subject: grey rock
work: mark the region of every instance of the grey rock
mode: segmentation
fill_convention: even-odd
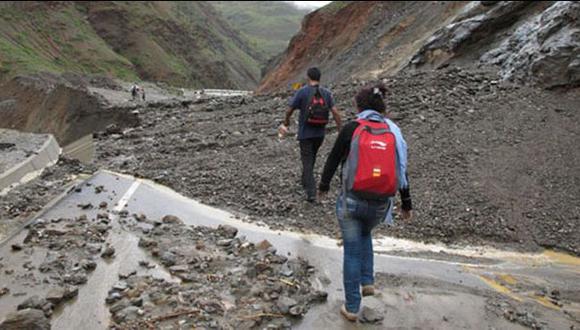
[[[132,276],[137,274],[137,271],[135,270],[131,270],[133,271],[124,271],[119,273],[119,278],[122,279],[126,279]]]
[[[226,225],[219,225],[218,228],[218,233],[223,236],[231,239],[235,238],[238,232],[238,229],[232,226]]]
[[[171,273],[181,273],[188,272],[190,269],[188,265],[174,265],[176,266],[171,266],[169,269]]]
[[[111,305],[110,312],[114,314],[115,314],[121,311],[130,306],[130,302],[126,299],[124,299],[119,301],[112,306]]]
[[[50,289],[46,296],[46,300],[54,305],[57,305],[63,302],[71,299],[78,295],[78,288],[74,287],[70,287],[57,287]]]
[[[164,266],[169,267],[175,265],[177,259],[175,254],[171,252],[165,252],[161,254],[160,260],[161,262]]]
[[[118,323],[127,322],[133,321],[139,318],[140,318],[143,313],[143,311],[138,307],[134,306],[130,306],[116,313],[113,317],[114,321]]]
[[[289,267],[287,263],[284,263],[280,269],[279,273],[284,276],[287,277],[289,277],[293,275],[294,274],[293,270]]]
[[[134,214],[133,217],[134,217],[136,221],[141,222],[145,222],[147,219],[146,215],[142,213],[138,214]]]
[[[110,292],[105,301],[107,305],[108,304],[112,304],[118,301],[122,298],[122,296],[119,292],[115,291],[111,292]]]
[[[49,320],[42,311],[35,309],[26,309],[8,314],[5,319],[0,325],[0,329],[5,330],[50,330],[51,328],[50,322]]]
[[[379,323],[383,321],[384,320],[384,316],[382,312],[372,308],[365,306],[364,306],[362,310],[360,319],[362,323]]]
[[[118,291],[122,291],[126,290],[129,287],[127,282],[123,281],[118,281],[113,287],[113,289]]]
[[[233,240],[231,239],[222,239],[220,240],[219,240],[215,243],[219,246],[230,246]]]
[[[142,237],[139,241],[138,246],[144,248],[149,248],[158,246],[158,242],[154,240]]]
[[[300,316],[305,312],[303,307],[298,305],[291,307],[289,311],[289,314],[293,316]]]
[[[17,310],[32,309],[42,310],[45,316],[50,317],[52,314],[53,304],[49,302],[45,299],[37,296],[32,296],[17,306]]]
[[[40,309],[42,310],[49,302],[45,299],[38,296],[32,296],[17,306],[17,310],[21,310],[30,308],[33,309]]]
[[[63,278],[64,282],[65,283],[73,285],[81,285],[86,283],[87,281],[87,276],[84,274],[66,274]]]
[[[96,262],[92,260],[85,259],[80,262],[81,267],[85,270],[90,272],[91,271],[95,270],[97,266]]]
[[[93,205],[90,203],[86,203],[82,204],[78,204],[78,207],[84,210],[91,209],[93,208]]]
[[[111,246],[108,246],[103,252],[101,255],[101,257],[106,258],[110,258],[114,256],[115,254],[115,248]]]
[[[171,215],[167,215],[162,218],[162,222],[166,224],[182,224],[183,222],[178,217]]]
[[[276,305],[282,314],[288,314],[293,306],[297,305],[297,301],[293,299],[286,296],[281,296],[276,303]]]

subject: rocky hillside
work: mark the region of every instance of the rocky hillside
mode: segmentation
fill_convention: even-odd
[[[450,65],[475,66],[486,65],[497,66],[503,78],[535,83],[548,88],[579,85],[580,81],[580,28],[579,24],[580,6],[579,2],[559,1],[522,2],[518,1],[424,2],[342,2],[334,3],[307,16],[303,22],[301,32],[293,38],[286,52],[276,59],[261,84],[260,91],[269,91],[285,87],[289,83],[302,80],[308,66],[319,65],[326,74],[326,82],[339,82],[350,78],[371,79],[386,74],[393,74],[404,69],[426,69],[439,68]]]
[[[241,35],[235,30],[206,2],[149,2],[97,1],[89,2],[80,1],[76,2],[3,2],[0,6],[0,78],[5,80],[18,74],[45,71],[56,73],[67,72],[98,74],[130,80],[136,79],[162,81],[175,85],[194,87],[214,87],[248,89],[254,87],[259,79],[261,58]]]
[[[221,13],[231,26],[240,31],[249,39],[253,47],[258,51],[262,53],[264,58],[268,59],[278,55],[286,49],[290,40],[300,29],[300,23],[304,17],[309,11],[304,9],[300,9],[284,1],[210,1],[211,4]]]

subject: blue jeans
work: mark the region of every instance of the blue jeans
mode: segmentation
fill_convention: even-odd
[[[361,298],[360,287],[366,285],[370,285],[374,284],[373,265],[373,252],[371,232],[373,228],[383,221],[386,215],[388,208],[388,202],[380,202],[363,200],[348,196],[345,200],[342,193],[338,196],[336,207],[337,215],[342,233],[343,245],[343,281],[345,293],[346,307],[347,311],[353,313],[358,313],[360,306]]]

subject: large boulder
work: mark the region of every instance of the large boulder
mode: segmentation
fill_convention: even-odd
[[[37,309],[26,309],[8,314],[6,318],[0,325],[0,329],[5,330],[50,330],[51,328],[49,319],[45,316],[43,312]]]

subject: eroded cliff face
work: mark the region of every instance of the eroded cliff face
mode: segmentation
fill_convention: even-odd
[[[302,29],[291,41],[287,50],[269,67],[259,88],[260,93],[283,88],[289,83],[302,81],[306,70],[311,66],[318,66],[322,69],[324,82],[339,82],[346,79],[357,78],[369,78],[380,72],[395,72],[405,66],[409,57],[419,49],[423,40],[427,38],[437,29],[442,27],[456,15],[466,2],[391,2],[367,1],[332,4],[306,16],[302,24]]]
[[[70,75],[56,75],[46,73],[36,75],[16,77],[0,86],[0,127],[38,133],[49,133],[55,136],[60,145],[64,146],[88,134],[105,129],[108,125],[115,124],[121,127],[133,126],[138,124],[138,118],[129,107],[112,107],[103,99],[97,95],[90,93],[86,85],[78,76]]]
[[[358,79],[372,79],[410,69],[435,69],[450,65],[497,67],[502,78],[525,83],[531,83],[548,88],[577,86],[580,81],[580,30],[579,25],[580,3],[567,1],[543,1],[533,2],[505,1],[437,2],[350,2],[323,8],[307,16],[303,22],[301,31],[291,42],[286,52],[270,65],[259,88],[260,93],[284,88],[290,83],[302,81],[306,69],[310,66],[318,66],[322,69],[324,83],[339,83],[345,80]]]

